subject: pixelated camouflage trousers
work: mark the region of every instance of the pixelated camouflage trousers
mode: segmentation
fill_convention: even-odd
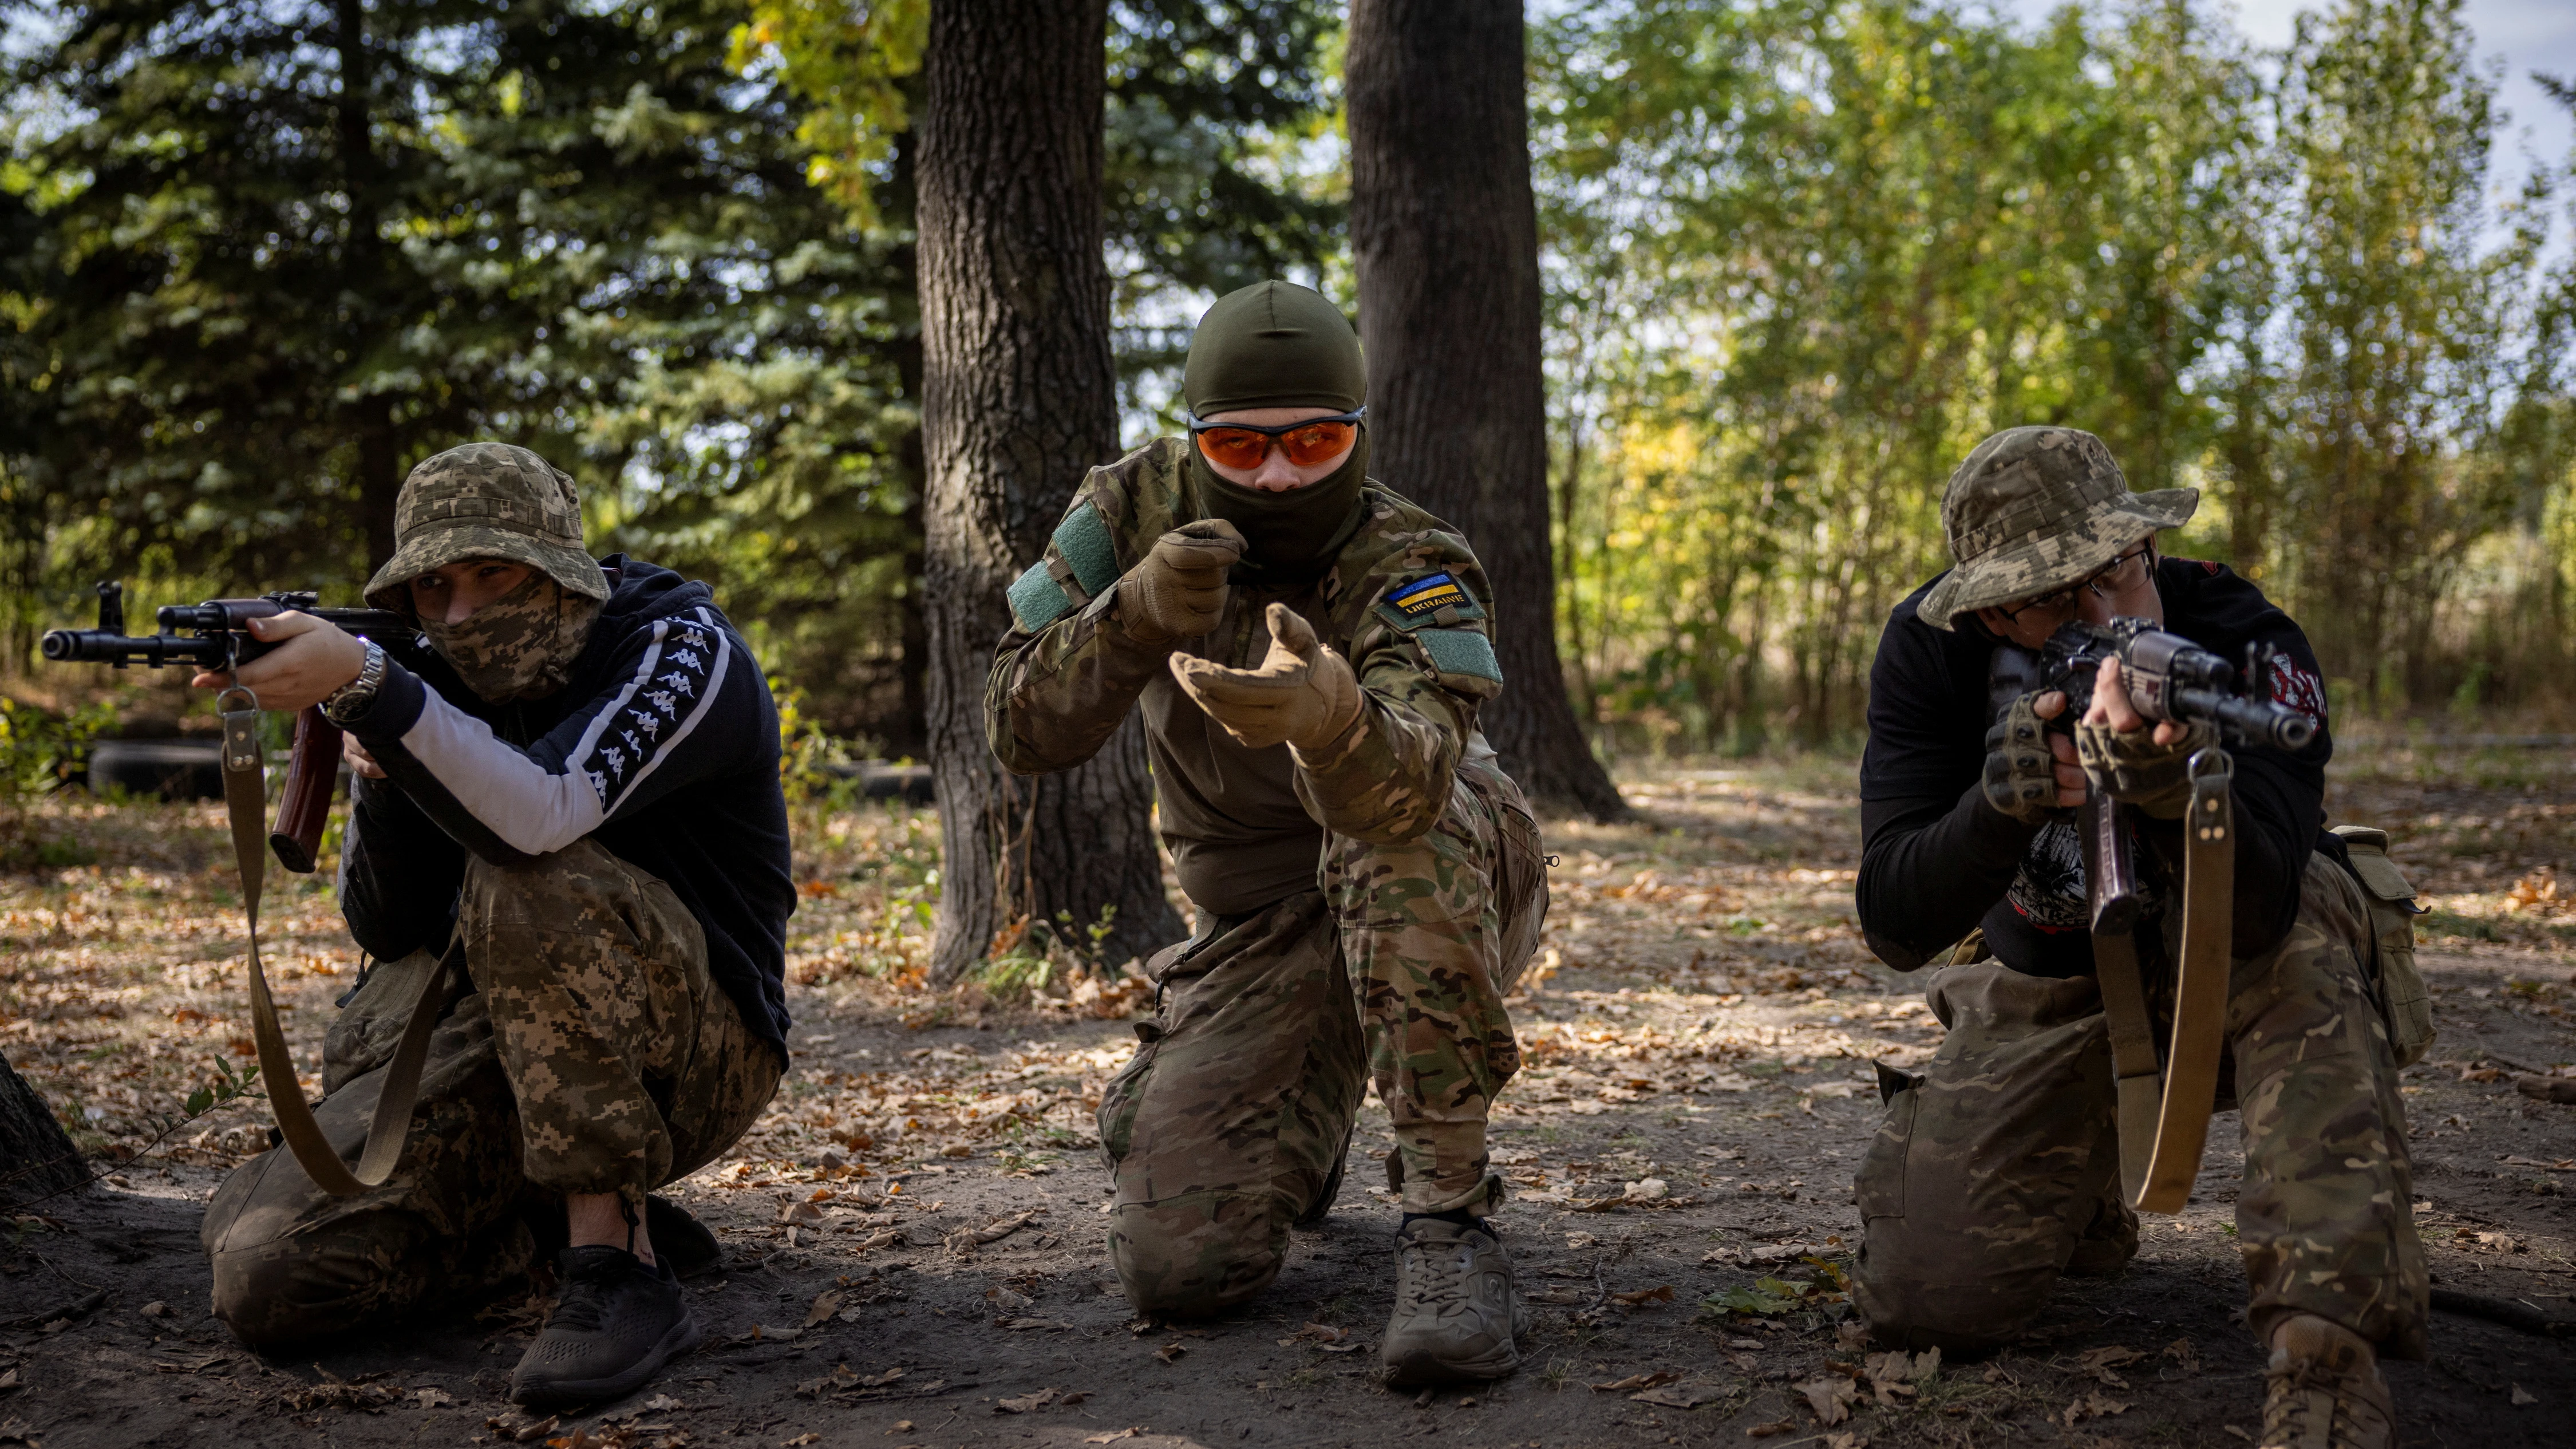
[[[1855,1274],[1854,1302],[1882,1340],[1908,1346],[1978,1351],[2010,1341],[2038,1315],[2060,1273],[2116,1273],[2136,1251],[2136,1221],[2121,1199],[2115,1082],[2099,995],[2091,978],[2038,979],[1987,960],[1940,969],[1927,998],[1950,1032],[1920,1078],[1890,1095],[1885,1120],[1857,1176],[1865,1246]],[[2300,911],[2290,933],[2272,952],[2234,963],[2225,1029],[2231,1048],[2219,1106],[2237,1103],[2245,1168],[2234,1214],[2250,1293],[2248,1323],[2260,1337],[2286,1314],[2315,1313],[2354,1330],[2394,1358],[2424,1356],[2430,1280],[2411,1214],[2411,1169],[2394,1061],[2368,972],[2370,936],[2360,894],[2343,868],[2316,855],[2305,872]],[[2172,971],[2144,961],[2160,1045],[2169,1032]]]
[[[1396,1136],[1388,1173],[1409,1212],[1483,1209],[1500,1199],[1484,1141],[1488,1104],[1518,1067],[1518,1052],[1496,982],[1507,911],[1544,910],[1544,872],[1534,872],[1536,899],[1497,900],[1505,848],[1536,850],[1535,832],[1516,786],[1494,768],[1462,763],[1445,815],[1424,838],[1391,846],[1332,836],[1325,847],[1318,887],[1239,918],[1225,918],[1149,963],[1163,993],[1156,1021],[1139,1024],[1140,1050],[1105,1091],[1098,1119],[1113,1178],[1109,1253],[1129,1299],[1142,1312],[1201,1313],[1244,1300],[1279,1273],[1291,1224],[1329,1208],[1363,1094],[1372,1078]]]
[[[215,1313],[253,1345],[287,1344],[368,1328],[432,1303],[489,1288],[524,1271],[535,1245],[528,1221],[560,1220],[563,1194],[617,1192],[633,1197],[713,1160],[745,1132],[774,1093],[783,1063],[708,974],[701,928],[664,884],[588,840],[518,868],[471,864],[463,886],[461,949],[471,980],[452,975],[398,1169],[385,1185],[343,1198],[322,1192],[281,1146],[233,1173],[209,1205],[201,1236],[213,1267]],[[325,1096],[315,1115],[334,1147],[353,1160],[363,1142],[410,1002],[437,957],[428,952],[377,965],[334,1022],[325,1044]]]

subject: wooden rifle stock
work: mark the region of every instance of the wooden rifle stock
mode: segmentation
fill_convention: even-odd
[[[308,706],[297,717],[290,760],[283,784],[275,828],[270,836],[271,849],[282,866],[293,873],[311,873],[315,868],[336,785],[342,747],[342,731],[326,719],[318,706]]]

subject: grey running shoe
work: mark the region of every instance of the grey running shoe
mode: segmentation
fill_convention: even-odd
[[[620,1247],[583,1246],[564,1249],[559,1258],[561,1286],[556,1308],[513,1372],[511,1398],[531,1407],[563,1407],[614,1399],[640,1388],[669,1359],[696,1346],[702,1335],[676,1276],[665,1263],[648,1266]]]
[[[1382,1347],[1382,1359],[1390,1384],[1409,1385],[1496,1379],[1512,1374],[1520,1364],[1516,1339],[1529,1331],[1529,1321],[1516,1290],[1511,1263],[1499,1239],[1488,1225],[1464,1226],[1437,1218],[1420,1218],[1406,1225],[1398,1234],[1398,1296]]]

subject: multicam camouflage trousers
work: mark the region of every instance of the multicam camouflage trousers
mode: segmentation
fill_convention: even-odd
[[[200,1235],[213,1265],[214,1310],[243,1340],[265,1348],[369,1328],[416,1308],[488,1289],[524,1271],[535,1248],[528,1217],[551,1212],[565,1193],[642,1193],[715,1159],[748,1128],[774,1093],[783,1062],[708,975],[702,930],[666,885],[588,840],[519,868],[470,864],[461,893],[461,943],[471,982],[451,978],[446,1014],[435,1032],[401,1162],[384,1186],[338,1198],[316,1187],[281,1146],[238,1169],[213,1198]],[[353,1159],[363,1141],[410,1003],[437,958],[428,952],[378,965],[332,1026],[325,1047],[325,1097],[315,1115],[336,1149]]]
[[[1484,1142],[1488,1104],[1518,1067],[1518,1052],[1496,982],[1507,912],[1544,909],[1544,872],[1535,872],[1535,899],[1500,900],[1507,848],[1536,853],[1536,835],[1516,785],[1488,764],[1462,762],[1446,812],[1424,838],[1391,846],[1332,835],[1325,845],[1319,886],[1240,918],[1227,917],[1149,963],[1163,994],[1157,1021],[1139,1024],[1142,1047],[1105,1092],[1098,1120],[1114,1179],[1109,1251],[1129,1301],[1142,1312],[1207,1313],[1256,1294],[1280,1272],[1291,1224],[1329,1209],[1366,1083],[1373,1078],[1397,1139],[1388,1173],[1409,1213],[1486,1208],[1500,1200]]]
[[[1990,960],[1940,969],[1927,998],[1950,1033],[1922,1076],[1890,1096],[1886,1119],[1858,1175],[1865,1241],[1853,1298],[1878,1338],[1894,1344],[1973,1352],[2007,1343],[2038,1315],[2060,1273],[2114,1274],[2136,1253],[2136,1220],[2120,1197],[2115,1085],[2099,995],[2093,980],[2028,977]],[[2306,868],[2299,914],[2289,935],[2269,953],[2234,963],[2226,1025],[2245,1165],[2234,1217],[2251,1294],[2248,1322],[2260,1339],[2289,1314],[2314,1313],[2356,1331],[2390,1357],[2424,1356],[2430,1280],[2411,1215],[2411,1170],[2393,1055],[2367,972],[2371,939],[2361,896],[2345,869],[2316,855]],[[2145,964],[2160,1038],[2169,1033],[2171,972]]]

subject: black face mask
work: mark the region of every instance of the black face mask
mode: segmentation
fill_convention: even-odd
[[[1356,531],[1364,512],[1361,501],[1369,449],[1365,422],[1347,459],[1336,471],[1306,487],[1276,492],[1245,487],[1222,478],[1192,446],[1191,465],[1204,516],[1231,522],[1246,538],[1247,552],[1232,572],[1234,580],[1252,587],[1287,587],[1309,582],[1323,574]]]

